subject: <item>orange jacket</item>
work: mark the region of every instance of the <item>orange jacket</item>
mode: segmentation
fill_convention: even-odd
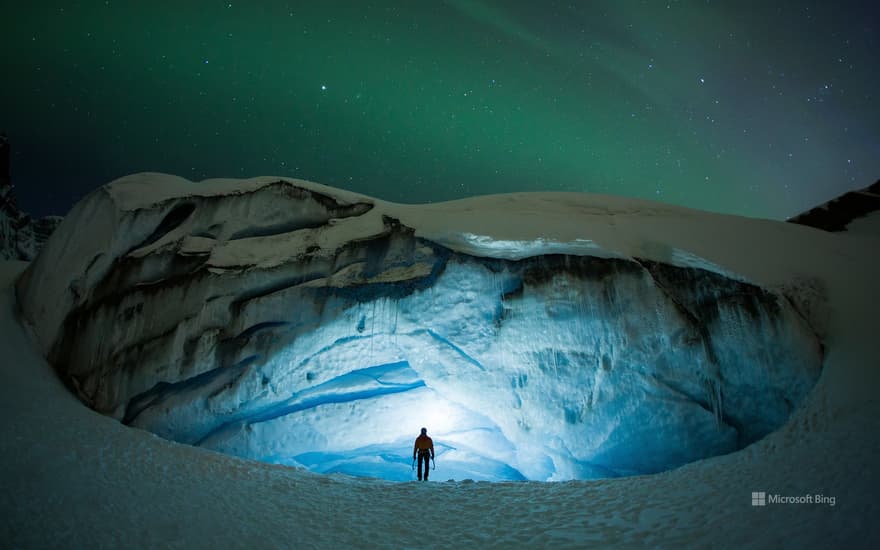
[[[414,458],[418,451],[426,451],[430,450],[431,457],[434,458],[434,452],[433,441],[429,436],[425,435],[421,435],[415,440],[413,452]]]

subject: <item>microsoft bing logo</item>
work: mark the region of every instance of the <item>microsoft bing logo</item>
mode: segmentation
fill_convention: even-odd
[[[836,506],[836,496],[828,496],[821,493],[798,495],[781,495],[777,493],[755,492],[751,492],[751,506],[764,506],[780,504],[804,504]]]

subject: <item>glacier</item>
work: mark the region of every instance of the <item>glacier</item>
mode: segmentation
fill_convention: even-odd
[[[298,180],[271,178],[193,182],[161,174],[136,174],[106,185],[78,203],[15,285],[20,306],[47,358],[76,395],[95,410],[168,439],[260,461],[306,467],[316,472],[411,480],[410,450],[419,428],[426,425],[435,441],[443,478],[487,480],[563,480],[648,474],[744,448],[782,426],[816,383],[823,362],[824,293],[817,281],[796,278],[771,284],[729,268],[704,249],[676,249],[652,240],[650,231],[616,231],[634,215],[685,223],[693,213],[685,209],[573,194],[544,194],[525,209],[515,195],[431,205],[399,205]]]

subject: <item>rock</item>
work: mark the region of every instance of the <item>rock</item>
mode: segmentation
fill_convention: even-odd
[[[877,220],[880,209],[880,179],[872,185],[864,189],[847,192],[834,199],[791,218],[786,221],[820,229],[831,232],[849,231],[855,226],[862,232],[875,235],[880,234],[880,224]],[[862,227],[862,223],[868,218],[872,218],[872,224]]]

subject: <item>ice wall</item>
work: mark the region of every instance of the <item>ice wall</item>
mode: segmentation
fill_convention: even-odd
[[[564,253],[565,247],[549,238],[545,252],[504,258],[490,236],[481,242],[492,257],[479,256],[472,241],[466,252],[420,236],[384,203],[307,184],[265,179],[197,187],[187,182],[138,175],[95,192],[74,210],[18,285],[20,302],[53,364],[83,400],[97,410],[167,438],[241,456],[328,471],[409,480],[411,442],[424,425],[437,442],[438,477],[447,478],[552,480],[652,473],[741,448],[780,426],[814,384],[823,355],[818,338],[787,297],[717,272],[638,257],[601,257]],[[455,236],[455,218],[449,218],[450,235]]]

